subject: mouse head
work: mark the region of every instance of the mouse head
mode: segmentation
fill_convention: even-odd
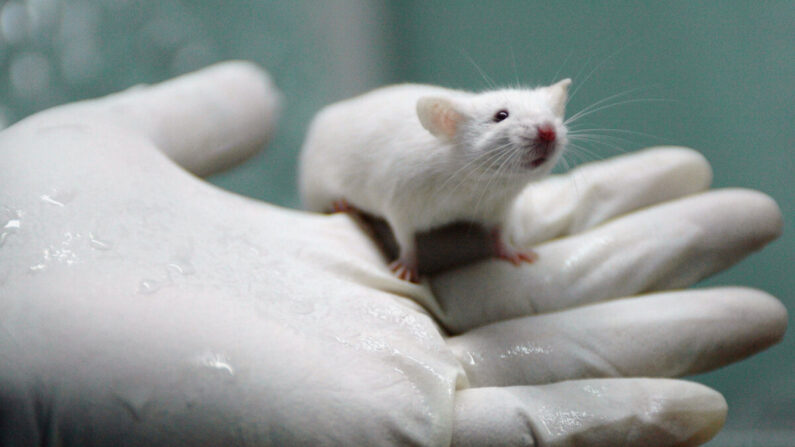
[[[504,89],[468,95],[422,97],[417,103],[417,114],[422,125],[432,134],[441,140],[458,146],[467,160],[484,157],[483,165],[490,169],[499,169],[505,172],[544,173],[550,171],[561,154],[566,143],[566,129],[563,123],[568,88],[571,83],[571,79],[565,79],[552,85],[533,89]],[[494,158],[494,163],[485,162],[486,157]]]

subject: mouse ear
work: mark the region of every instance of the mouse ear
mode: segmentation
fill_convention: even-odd
[[[416,110],[420,121],[424,128],[436,137],[447,140],[451,140],[455,135],[459,124],[462,118],[462,114],[457,111],[453,103],[448,99],[441,97],[422,97],[417,101]]]
[[[562,118],[565,112],[565,108],[568,98],[568,88],[572,81],[568,77],[548,87],[549,90],[552,96],[552,104],[554,113]]]

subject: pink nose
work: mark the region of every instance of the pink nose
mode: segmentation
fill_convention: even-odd
[[[553,142],[556,138],[556,134],[555,130],[553,126],[549,124],[542,124],[537,127],[537,136],[538,140],[545,142]]]

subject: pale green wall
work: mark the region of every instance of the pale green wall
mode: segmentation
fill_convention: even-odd
[[[97,0],[0,1],[0,121],[12,122],[32,112],[61,102],[104,94],[142,82],[155,82],[225,58],[252,59],[267,68],[285,94],[285,107],[277,135],[268,149],[245,165],[211,180],[233,191],[289,206],[297,206],[294,179],[295,160],[306,124],[317,109],[324,104],[388,82],[419,81],[472,89],[488,86],[475,64],[498,84],[550,82],[554,77],[573,76],[577,93],[570,106],[572,112],[607,96],[639,88],[629,99],[660,98],[667,102],[644,101],[603,111],[589,121],[595,125],[645,133],[653,136],[630,135],[616,148],[594,145],[586,159],[602,158],[653,144],[683,144],[702,151],[714,166],[716,187],[737,186],[758,189],[772,195],[783,208],[786,221],[784,236],[761,253],[703,284],[743,284],[768,290],[792,309],[795,198],[793,108],[795,101],[795,1],[772,2],[460,1],[349,1]],[[727,430],[709,445],[791,445],[795,431],[795,340],[790,334],[782,344],[737,365],[696,378],[722,391],[731,405]]]

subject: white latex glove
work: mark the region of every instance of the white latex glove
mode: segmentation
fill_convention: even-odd
[[[763,194],[740,190],[705,192],[711,172],[702,157],[686,149],[658,149],[597,163],[532,188],[533,205],[524,196],[516,209],[514,239],[535,245],[541,260],[521,267],[491,259],[434,276],[420,286],[395,279],[375,245],[347,215],[322,216],[287,210],[219,190],[178,168],[207,175],[244,158],[262,144],[273,121],[277,94],[262,72],[246,63],[228,63],[159,85],[53,109],[23,120],[0,134],[0,443],[4,445],[441,445],[638,446],[695,445],[709,439],[722,425],[727,405],[718,393],[695,383],[662,378],[701,372],[743,358],[780,340],[786,327],[786,310],[765,292],[736,287],[675,291],[735,262],[777,236],[781,226],[778,207]]]

